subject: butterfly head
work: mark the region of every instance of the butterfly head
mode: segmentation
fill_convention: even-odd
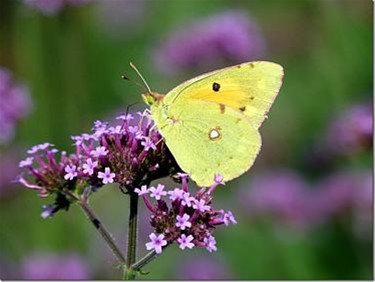
[[[155,104],[159,104],[163,99],[164,97],[165,96],[156,92],[148,92],[144,94],[142,94],[142,97],[146,104],[150,106]]]

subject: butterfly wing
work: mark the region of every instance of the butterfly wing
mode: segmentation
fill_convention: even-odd
[[[172,90],[166,95],[164,103],[168,104],[172,107],[177,107],[180,103],[185,104],[190,103],[191,100],[210,101],[226,107],[230,107],[240,112],[248,117],[255,128],[259,128],[278,93],[282,83],[283,69],[280,65],[270,62],[260,61],[258,62],[250,62],[214,71],[197,77],[183,83]]]
[[[219,104],[208,101],[201,101],[193,99],[184,105],[179,103],[170,108],[169,114],[170,118],[166,119],[163,115],[163,107],[151,107],[152,115],[169,149],[175,158],[180,167],[186,172],[190,174],[191,178],[200,186],[207,186],[212,185],[215,173],[223,176],[225,181],[231,180],[247,171],[252,165],[260,149],[261,141],[258,131],[254,128],[246,117],[241,112],[228,108],[224,110]]]

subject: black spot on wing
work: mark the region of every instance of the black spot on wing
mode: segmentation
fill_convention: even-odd
[[[218,92],[219,91],[221,86],[220,85],[219,83],[215,82],[214,82],[212,86],[212,90],[216,92]]]

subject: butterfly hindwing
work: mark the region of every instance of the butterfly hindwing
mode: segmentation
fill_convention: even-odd
[[[161,120],[160,108],[153,108],[152,113],[169,149],[175,158],[180,167],[186,172],[190,174],[191,178],[200,186],[208,186],[213,183],[214,174],[221,174],[226,182],[240,175],[249,169],[253,163],[260,149],[261,143],[260,136],[257,130],[252,126],[247,118],[241,113],[230,108],[224,109],[216,103],[196,100],[192,99],[184,108],[173,107],[169,113],[173,119],[173,122],[165,122],[165,120]]]

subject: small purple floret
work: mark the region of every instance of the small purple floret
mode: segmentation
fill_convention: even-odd
[[[66,173],[64,177],[67,180],[73,180],[78,174],[76,170],[78,168],[74,165],[70,166],[71,165],[67,165],[65,168],[65,171]]]
[[[155,187],[151,187],[149,188],[150,194],[150,196],[156,199],[156,200],[160,200],[162,196],[166,196],[167,194],[167,192],[163,190],[165,186],[160,184],[159,183],[155,189]]]
[[[155,250],[156,253],[159,254],[162,252],[162,247],[167,245],[167,241],[163,239],[166,237],[162,234],[160,234],[156,235],[155,233],[151,233],[148,237],[152,240],[150,242],[146,243],[146,249],[149,250]]]
[[[177,240],[177,241],[179,244],[180,249],[184,250],[186,248],[192,249],[194,247],[194,243],[191,242],[194,240],[194,237],[191,235],[186,236],[185,234],[181,234],[181,235]]]
[[[189,215],[185,213],[183,216],[177,215],[176,220],[176,227],[180,228],[182,230],[186,230],[184,229],[188,228],[192,226],[191,222],[189,222],[190,217]]]
[[[98,172],[98,178],[102,179],[103,184],[107,184],[115,182],[114,181],[114,179],[116,175],[115,173],[112,173],[109,167],[105,167],[105,171],[103,172]]]
[[[19,167],[21,168],[29,166],[31,166],[34,159],[33,157],[27,157],[27,158],[19,163]]]
[[[138,188],[137,188],[133,191],[138,194],[140,196],[145,195],[149,193],[149,190],[146,185],[142,185],[140,189]]]

